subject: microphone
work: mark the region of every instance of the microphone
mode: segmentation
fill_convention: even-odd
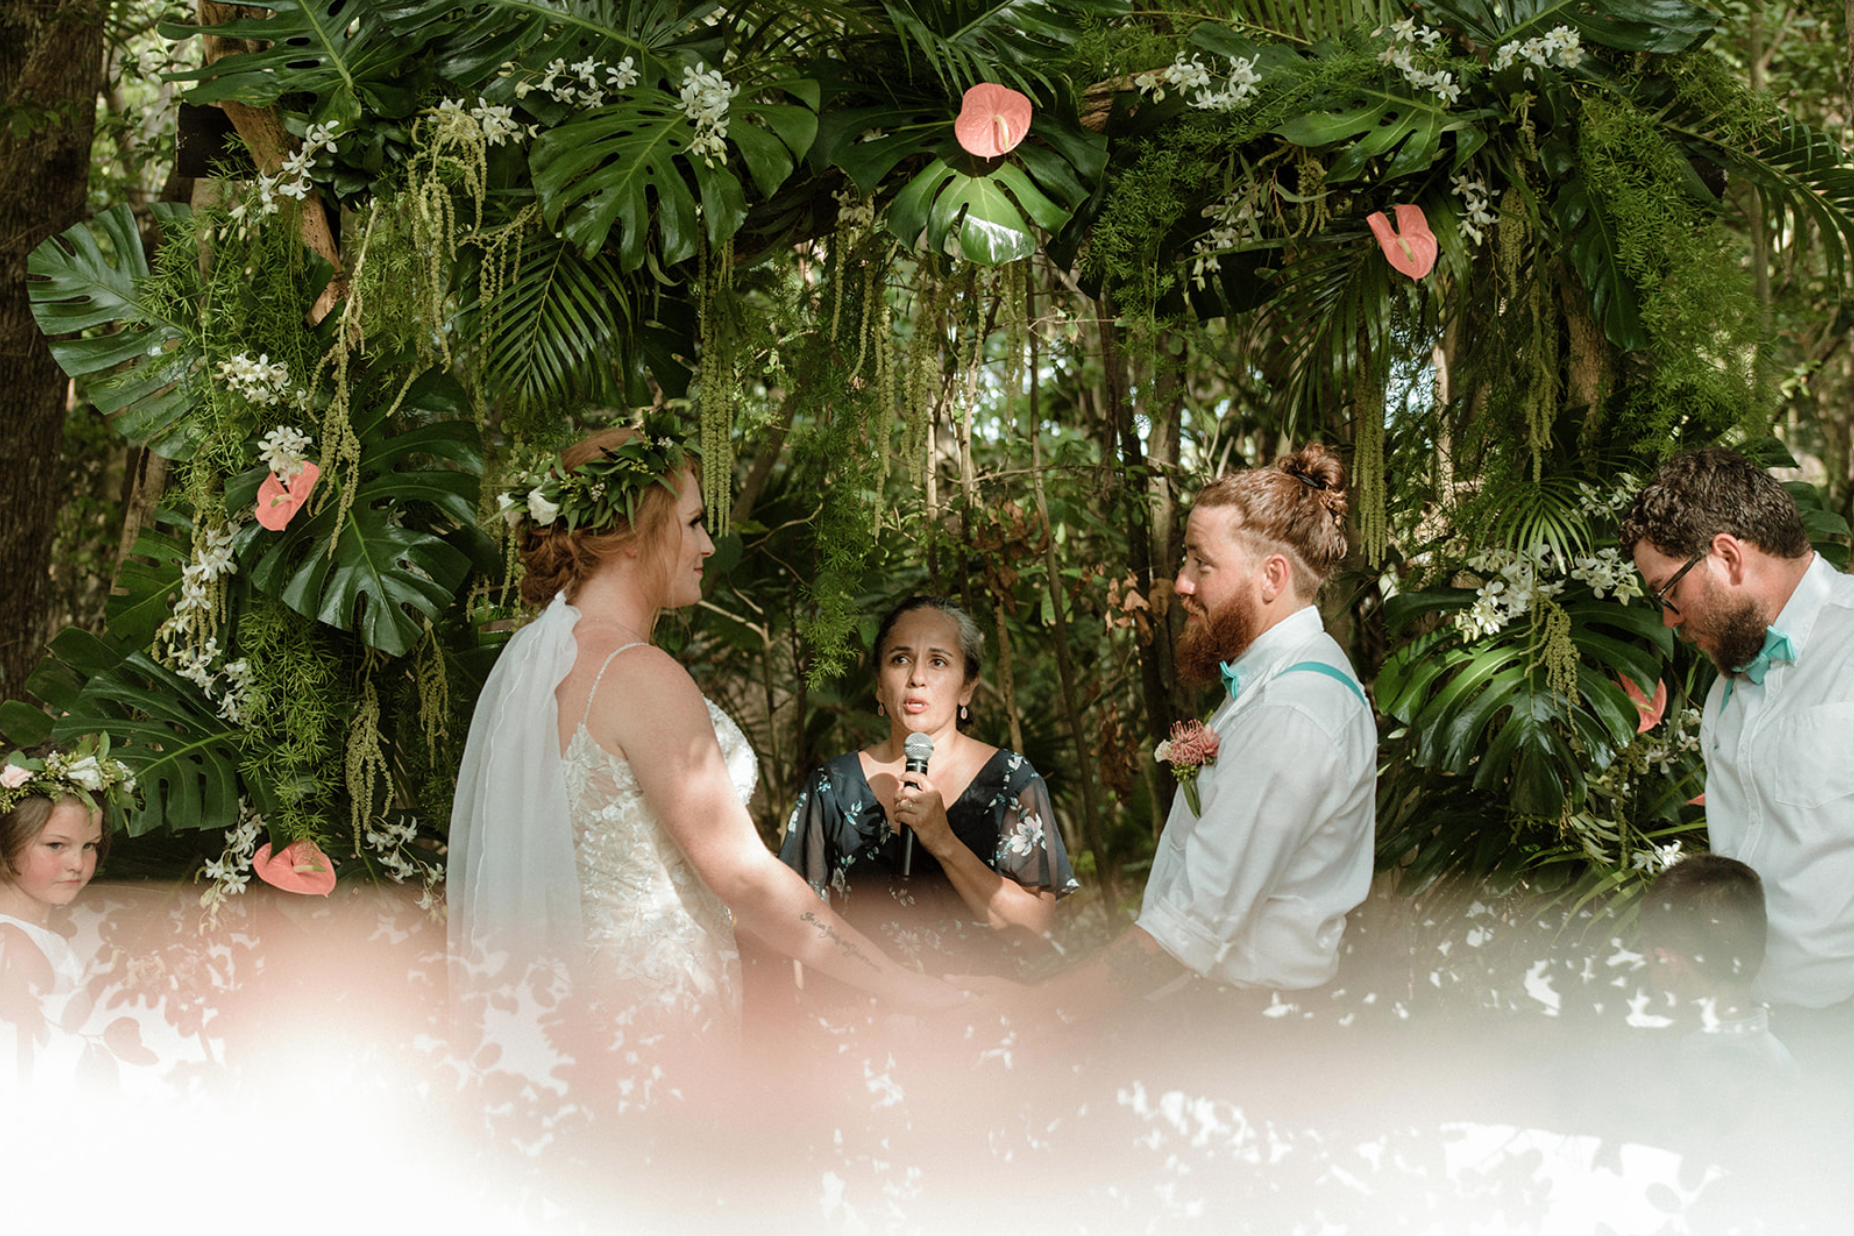
[[[906,772],[925,774],[934,749],[933,741],[928,735],[921,733],[911,733],[903,743]],[[911,828],[906,833],[901,875],[905,879],[911,877],[911,868],[914,843],[914,834]]]

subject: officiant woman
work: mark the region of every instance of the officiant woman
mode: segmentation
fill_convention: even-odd
[[[1057,901],[1076,887],[1044,781],[1023,755],[991,745],[965,732],[982,662],[984,637],[968,613],[944,597],[914,596],[898,604],[881,622],[873,646],[876,711],[888,721],[889,734],[875,745],[832,758],[813,772],[795,805],[779,854],[836,910],[900,961],[921,966],[928,972],[1018,974],[1021,964],[1046,949]],[[906,743],[915,734],[933,742],[925,771],[909,771]]]

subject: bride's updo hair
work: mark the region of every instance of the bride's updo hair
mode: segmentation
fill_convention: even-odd
[[[1255,553],[1283,552],[1293,565],[1296,593],[1310,599],[1338,567],[1349,549],[1344,525],[1349,505],[1346,489],[1346,469],[1336,454],[1320,443],[1308,443],[1292,454],[1279,457],[1272,465],[1228,474],[1203,487],[1195,501],[1197,507],[1232,506],[1238,511],[1236,533]]]
[[[543,606],[563,590],[571,601],[580,584],[595,572],[605,560],[627,549],[640,548],[647,563],[660,566],[660,550],[666,528],[673,522],[678,497],[660,484],[644,485],[636,499],[634,523],[619,517],[615,522],[596,528],[583,527],[569,533],[561,521],[542,528],[524,520],[521,536],[520,556],[526,572],[520,584],[521,597],[528,605]],[[609,449],[616,449],[641,432],[628,426],[598,431],[561,452],[561,464],[571,471]],[[699,462],[690,455],[683,484],[699,483]]]

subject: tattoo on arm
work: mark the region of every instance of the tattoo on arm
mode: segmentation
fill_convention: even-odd
[[[812,924],[823,937],[834,943],[843,954],[860,962],[871,969],[879,971],[882,967],[879,962],[871,958],[852,942],[844,938],[829,924],[822,921],[812,911],[808,910],[801,915],[801,921]]]

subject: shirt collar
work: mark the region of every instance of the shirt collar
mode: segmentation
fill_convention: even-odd
[[[1789,638],[1796,657],[1800,658],[1814,623],[1831,596],[1834,570],[1821,555],[1817,553],[1780,613],[1769,625]]]
[[[1244,696],[1259,682],[1270,676],[1277,665],[1324,629],[1317,607],[1309,604],[1289,615],[1257,637],[1235,661],[1227,664],[1238,674]]]

